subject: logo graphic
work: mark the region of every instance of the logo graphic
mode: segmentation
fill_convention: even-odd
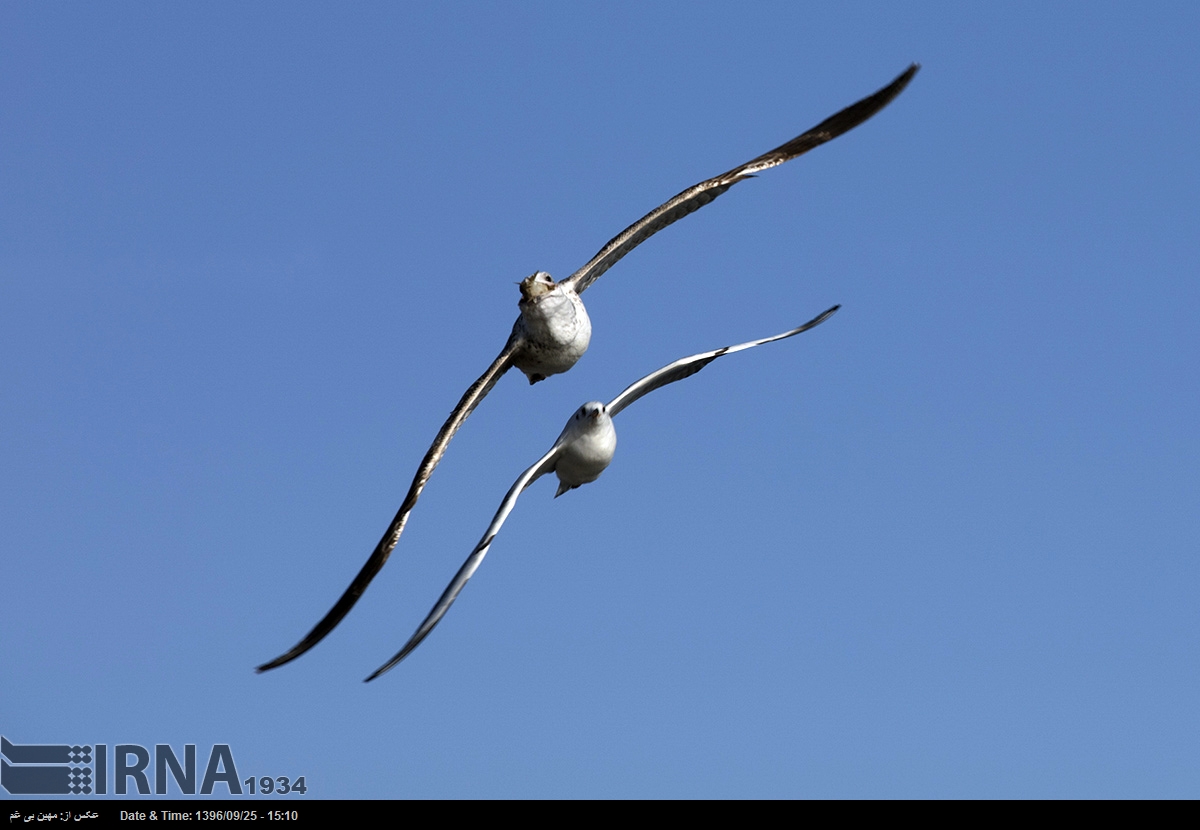
[[[0,735],[0,785],[11,794],[41,794],[46,795],[91,794],[93,790],[92,747],[75,745],[14,745]],[[97,756],[97,775],[102,778],[104,774],[104,761],[103,748],[97,747],[100,752]]]
[[[169,744],[155,744],[152,751],[138,744],[118,744],[113,747],[112,760],[114,794],[125,795],[133,787],[139,795],[151,795],[151,777],[154,795],[166,795],[170,779],[181,794],[196,795],[199,782],[199,795],[212,795],[216,785],[224,785],[229,795],[306,794],[305,776],[252,776],[240,780],[229,744],[213,744],[201,777],[195,744],[184,744],[182,761]],[[104,795],[109,792],[109,745],[14,744],[0,735],[0,787],[12,795]]]

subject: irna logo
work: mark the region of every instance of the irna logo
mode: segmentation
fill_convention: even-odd
[[[108,770],[112,769],[115,794],[151,795],[150,774],[154,780],[153,794],[167,795],[169,778],[173,779],[179,792],[186,795],[196,795],[198,776],[196,744],[185,744],[182,762],[169,744],[155,744],[153,752],[153,767],[151,771],[151,752],[139,744],[119,744],[114,747],[110,766],[107,745],[17,745],[0,736],[0,785],[10,794],[75,795],[107,794],[109,790]],[[243,791],[229,744],[214,744],[210,750],[203,774],[199,779],[199,795],[211,795],[216,784],[224,784],[228,795],[241,795]],[[302,776],[291,786],[292,791],[304,792]],[[255,781],[247,778],[253,794]]]

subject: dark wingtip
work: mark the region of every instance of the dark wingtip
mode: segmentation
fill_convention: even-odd
[[[895,91],[897,95],[905,88],[915,75],[921,68],[921,64],[917,62],[912,62],[910,66],[895,79],[892,85],[896,87]]]
[[[368,683],[376,679],[380,676],[385,673],[397,663],[400,661],[394,658],[376,670],[362,681]]]
[[[348,613],[349,608],[341,609],[346,598],[345,593],[342,598],[326,616],[298,643],[285,653],[272,660],[258,666],[255,671],[260,674],[282,666],[304,655],[328,635],[342,618]],[[336,615],[336,619],[330,624],[329,620]],[[361,592],[354,596],[354,602]]]
[[[893,100],[904,90],[921,67],[919,63],[913,62],[908,68],[901,73],[890,83],[865,100],[874,103],[873,112],[877,112]]]
[[[836,304],[801,326],[796,333],[809,330],[821,324],[827,320],[837,312],[841,308],[841,304]]]
[[[395,656],[382,666],[376,670],[362,682],[368,683],[376,679],[389,671],[405,659],[425,637],[423,636],[415,643],[409,643]]]
[[[289,662],[296,657],[289,653],[281,656],[271,661],[260,665],[255,668],[256,674],[261,674],[281,666]]]
[[[816,318],[815,324],[821,323],[828,319],[841,309],[841,304],[839,303],[828,309]]]

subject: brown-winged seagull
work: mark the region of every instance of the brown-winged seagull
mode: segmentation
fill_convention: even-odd
[[[777,335],[682,358],[636,381],[607,404],[596,401],[585,403],[574,413],[549,451],[520,475],[508,491],[485,533],[430,612],[401,650],[390,660],[365,680],[369,682],[394,667],[419,645],[444,616],[481,563],[521,493],[543,475],[555,472],[560,482],[555,496],[596,480],[612,461],[617,443],[612,419],[626,407],[650,392],[693,375],[722,356],[793,336],[819,325],[837,311],[840,306],[834,306],[803,325]]]
[[[504,373],[514,366],[527,376],[531,384],[570,369],[587,350],[592,328],[580,296],[601,275],[648,237],[717,198],[738,182],[797,157],[863,123],[890,103],[908,85],[920,66],[914,63],[884,88],[833,115],[796,138],[729,171],[688,188],[638,220],[608,242],[587,264],[557,284],[547,272],[539,271],[520,282],[520,314],[501,353],[460,399],[422,460],[400,508],[366,563],[334,606],[298,644],[284,654],[258,667],[260,673],[288,663],[316,645],[345,617],[390,556],[421,493],[458,429]]]

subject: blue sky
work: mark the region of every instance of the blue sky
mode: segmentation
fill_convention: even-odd
[[[1200,229],[1200,21],[1193,4],[607,4],[117,4],[6,3],[0,9],[0,555],[0,732],[14,742],[230,744],[243,775],[306,775],[310,797],[1194,797],[1200,793],[1200,465],[1196,253]],[[468,421],[430,484],[390,562],[340,628],[301,660],[261,677],[252,668],[292,645],[333,603],[378,540],[443,417],[503,344],[516,313],[516,281],[540,268],[564,278],[621,228],[678,191],[777,145],[889,81],[913,60],[924,67],[903,96],[864,126],[729,193],[640,246],[585,294],[595,334],[576,369],[533,387],[511,372]],[[837,302],[844,310],[812,333],[719,361],[696,377],[651,395],[620,416],[617,459],[599,481],[554,500],[550,479],[527,492],[453,612],[408,660],[374,684],[360,682],[403,644],[477,540],[512,480],[548,448],[572,411],[683,355],[787,330]]]

